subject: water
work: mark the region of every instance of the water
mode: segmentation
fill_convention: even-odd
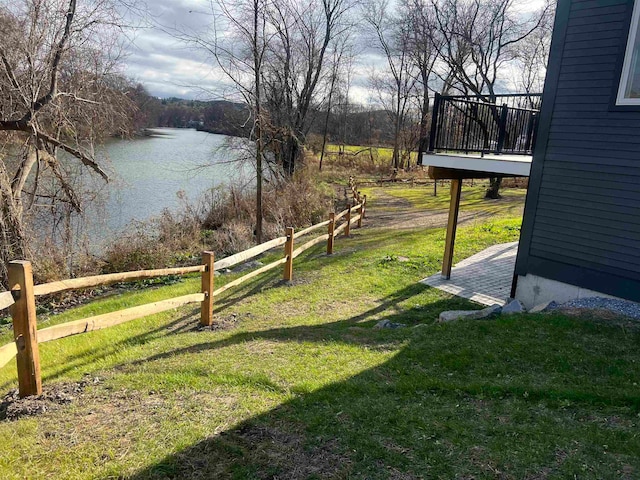
[[[156,128],[153,136],[128,140],[111,140],[105,147],[105,152],[99,152],[99,156],[108,156],[112,170],[110,183],[100,188],[106,195],[106,200],[90,216],[94,218],[91,236],[95,243],[100,243],[96,237],[107,238],[122,231],[133,221],[143,221],[158,215],[166,208],[176,210],[181,202],[179,195],[188,201],[195,202],[206,190],[235,181],[244,181],[248,177],[247,170],[239,167],[238,163],[231,161],[239,154],[223,147],[229,137],[186,129]]]

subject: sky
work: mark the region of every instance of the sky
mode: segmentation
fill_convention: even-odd
[[[148,19],[131,33],[129,43],[126,47],[126,55],[124,63],[124,73],[129,77],[143,84],[151,95],[163,98],[170,97],[207,100],[214,99],[234,99],[233,88],[222,72],[217,68],[212,57],[201,49],[189,45],[177,38],[182,32],[206,34],[211,31],[212,18],[210,0],[153,0],[147,4],[145,15]],[[369,43],[360,39],[361,48],[358,67],[352,83],[351,94],[352,100],[362,103],[372,102],[372,95],[367,85],[369,72],[373,69],[385,68],[386,62]],[[522,3],[522,9],[534,9],[540,7],[544,0],[529,0]]]
[[[147,8],[147,20],[132,31],[129,36],[130,43],[126,47],[126,55],[124,61],[125,74],[144,85],[151,95],[159,97],[177,97],[191,99],[206,99],[223,97],[230,94],[228,82],[215,66],[213,59],[200,49],[191,46],[178,38],[184,32],[206,32],[210,28],[211,18],[208,2],[200,0],[154,0]]]

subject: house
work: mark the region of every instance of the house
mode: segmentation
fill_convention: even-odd
[[[574,298],[604,294],[640,302],[640,0],[560,0],[557,9],[550,57],[545,85],[515,270],[515,295],[527,305],[550,300],[563,301]]]
[[[612,296],[640,302],[640,0],[559,0],[557,10],[547,75],[539,114],[533,112],[515,128],[502,128],[514,114],[506,104],[502,111],[503,117],[498,116],[499,107],[492,107],[498,140],[487,141],[486,124],[482,148],[466,149],[468,141],[457,147],[466,154],[451,154],[452,147],[442,142],[444,128],[442,119],[434,119],[432,151],[441,153],[425,156],[423,163],[429,165],[431,177],[452,179],[452,191],[447,239],[442,276],[450,277],[461,180],[499,175],[528,175],[530,179],[511,292],[528,307],[551,300],[561,301],[588,296]],[[452,129],[461,140],[469,129],[459,120]],[[479,150],[485,155],[474,158],[469,152]],[[521,154],[518,159],[503,153]],[[516,144],[526,138],[522,149]]]

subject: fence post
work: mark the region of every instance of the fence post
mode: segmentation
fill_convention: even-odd
[[[345,229],[344,236],[348,237],[350,234],[351,211],[352,206],[350,201],[347,206],[348,210],[346,216],[346,225]]]
[[[359,212],[359,217],[357,226],[360,228],[362,227],[362,221],[364,210],[364,205],[362,201],[360,201],[360,205],[358,210]]]
[[[204,326],[211,326],[213,322],[213,306],[214,300],[213,296],[214,284],[214,253],[209,251],[204,251],[202,254],[202,262],[205,268],[201,276],[201,290],[205,297],[201,304],[201,318],[200,323]]]
[[[33,290],[33,277],[31,263],[27,261],[13,261],[8,264],[8,277],[10,289],[15,302],[10,308],[13,324],[14,336],[17,348],[17,368],[19,387],[19,394],[21,398],[32,395],[40,395],[42,391],[39,352],[37,337],[37,322],[34,291]]]
[[[367,201],[367,195],[364,195],[363,197],[362,214],[362,218],[365,218],[366,205]]]
[[[333,211],[330,215],[328,229],[327,253],[330,256],[333,252],[334,237],[335,221],[335,214]]]
[[[286,262],[284,266],[283,279],[286,281],[291,281],[293,276],[293,258],[294,236],[294,229],[291,227],[286,227],[286,234],[287,240],[285,244],[285,252]]]

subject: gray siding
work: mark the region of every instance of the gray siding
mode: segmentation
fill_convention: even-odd
[[[628,0],[560,0],[556,27],[561,29],[562,38],[555,34],[543,104],[540,135],[536,151],[516,273],[521,274],[530,273],[640,301],[640,109],[621,109],[613,106],[619,80],[619,71],[625,48],[633,2]]]

